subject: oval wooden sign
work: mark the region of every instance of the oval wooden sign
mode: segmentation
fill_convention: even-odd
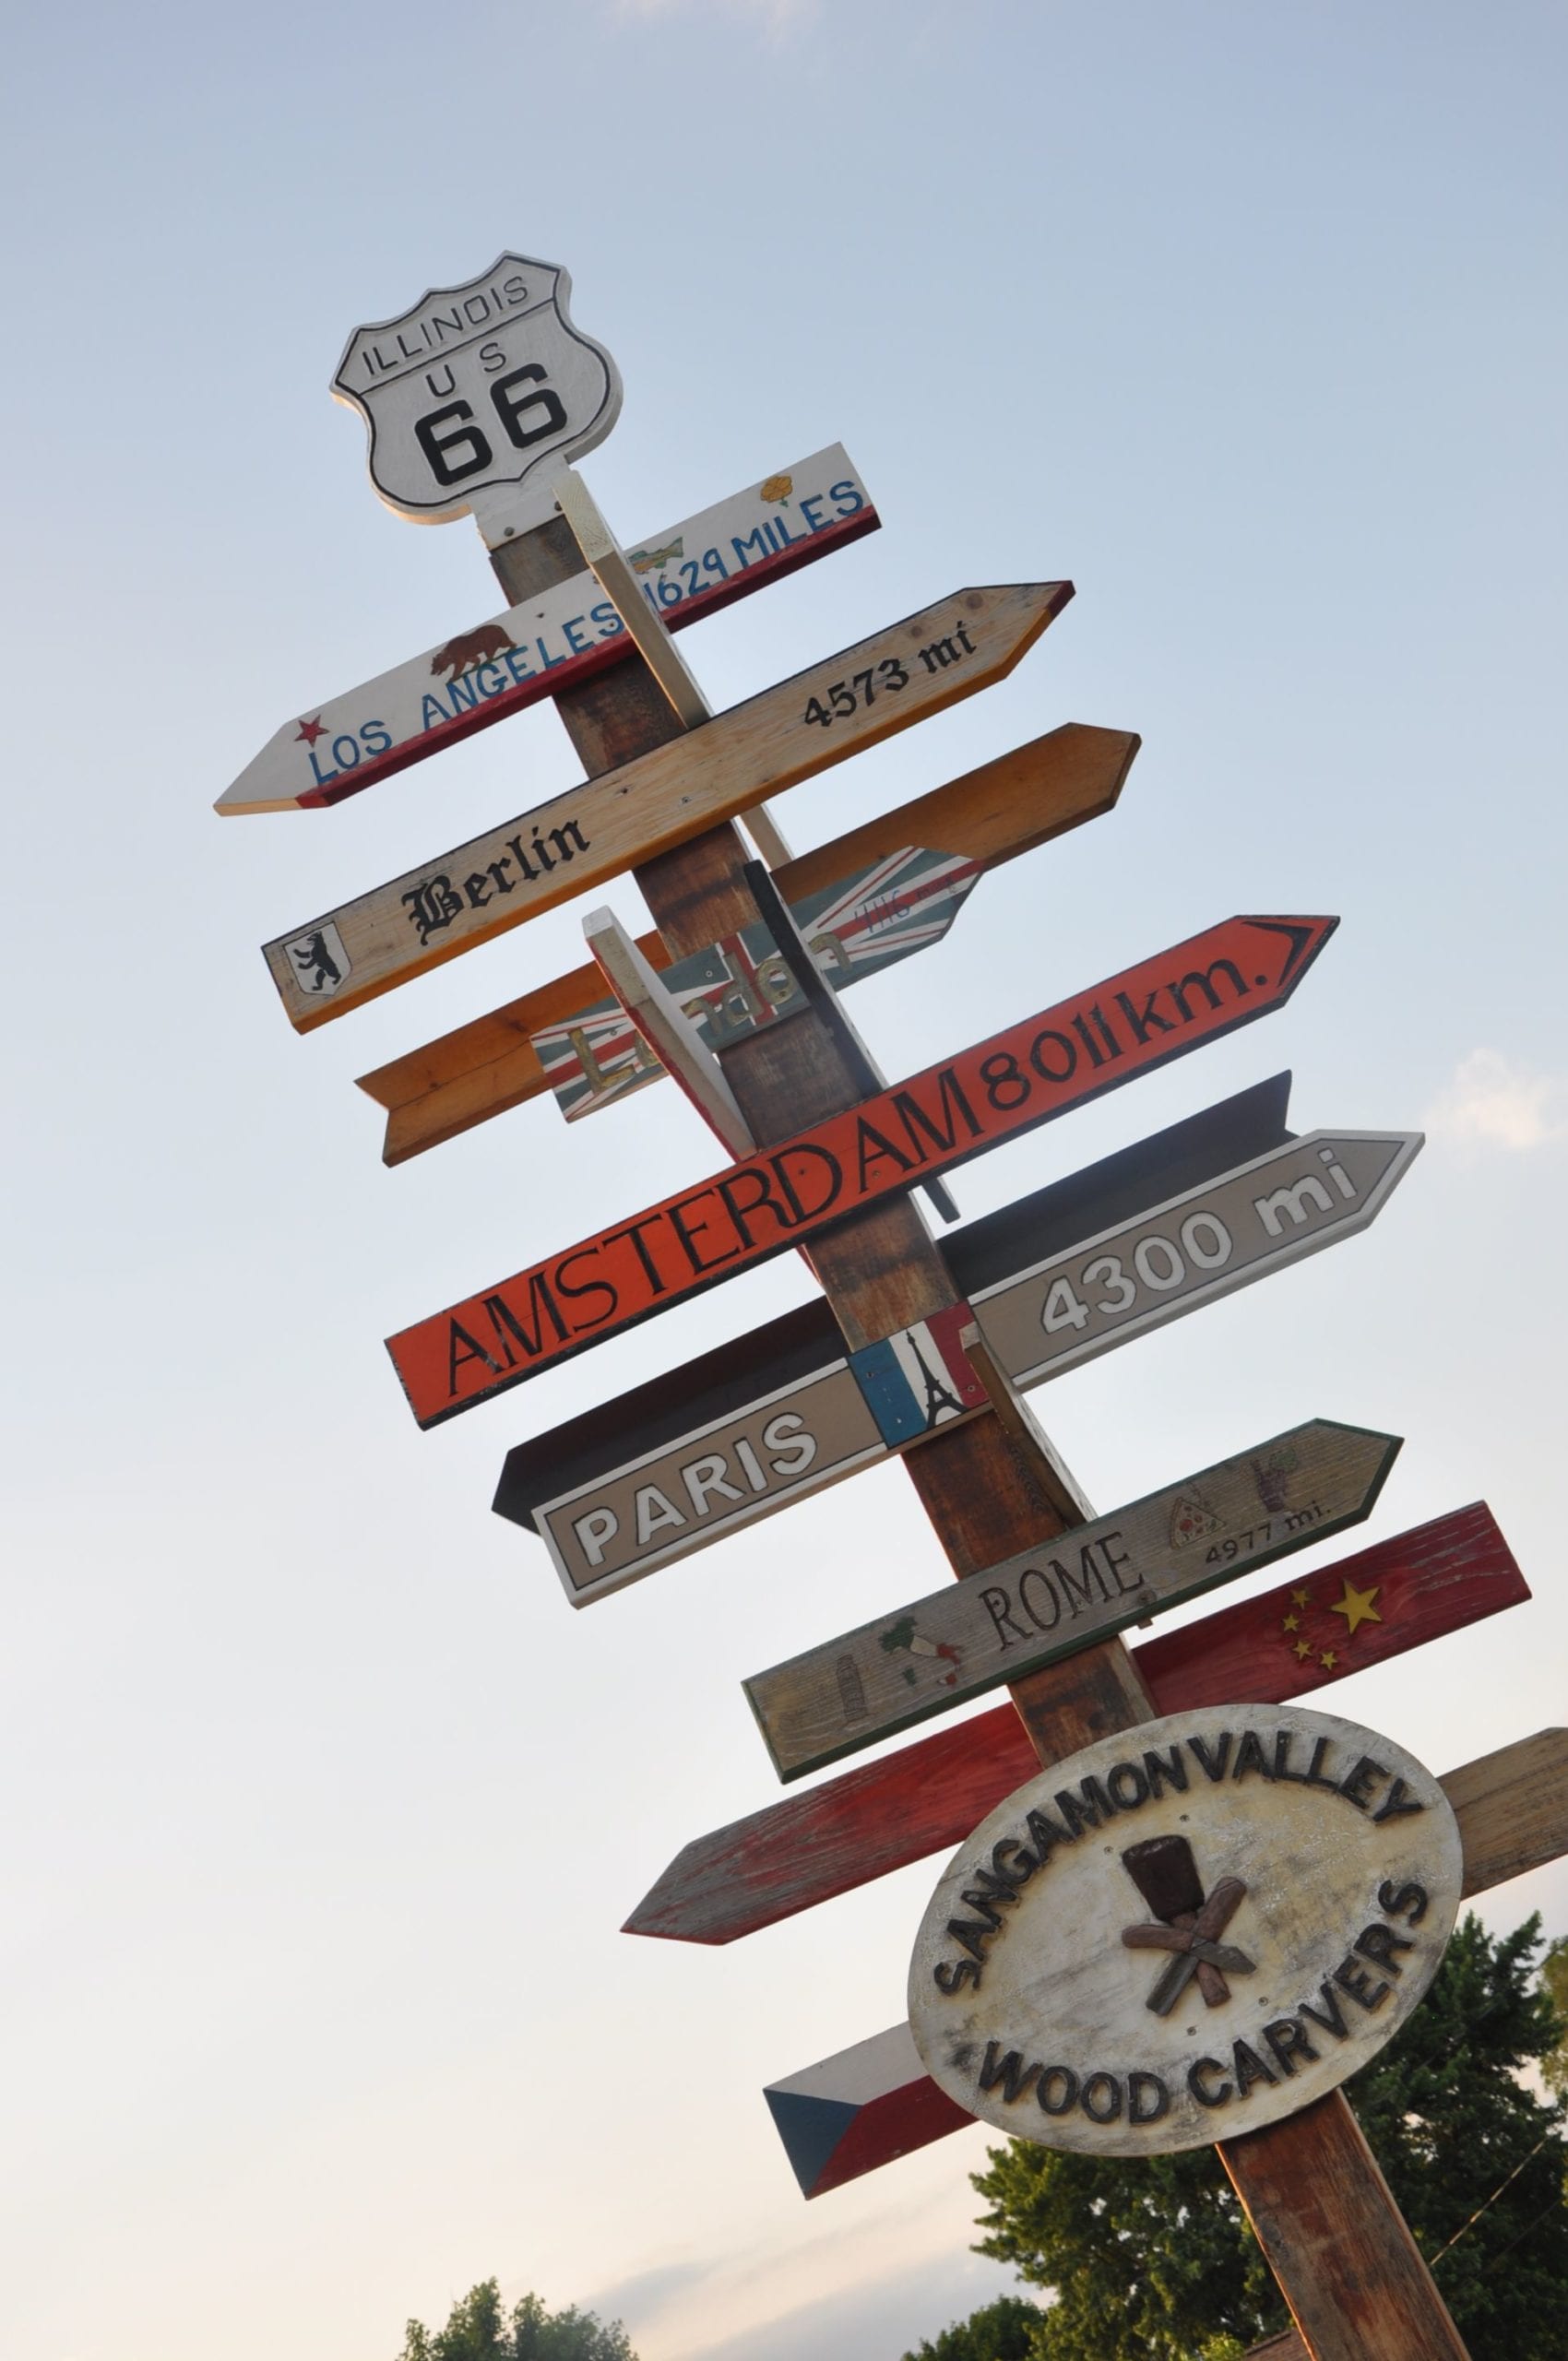
[[[926,2070],[964,2109],[1013,2136],[1091,2153],[1132,2155],[1181,2151],[1257,2129],[1309,2105],[1368,2061],[1408,2018],[1431,1984],[1452,1930],[1461,1893],[1461,1846],[1454,1813],[1434,1776],[1394,1742],[1341,1718],[1289,1707],[1241,1704],[1168,1715],[1075,1754],[1019,1789],[985,1820],[949,1863],[924,1916],[911,1962],[909,2014]]]

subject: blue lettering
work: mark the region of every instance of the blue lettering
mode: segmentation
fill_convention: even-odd
[[[796,545],[798,540],[804,538],[790,535],[781,515],[777,515],[769,523],[768,530],[776,537],[775,546],[779,550]]]
[[[600,625],[600,637],[604,640],[624,631],[624,625],[612,601],[601,601],[589,609],[589,620]]]
[[[546,672],[552,669],[557,669],[568,661],[566,657],[550,657],[547,652],[544,640],[536,638],[535,645],[539,652],[540,661]]]
[[[563,630],[568,645],[573,653],[586,652],[594,643],[580,632],[584,619],[580,616],[564,621]]]
[[[448,722],[452,718],[442,704],[440,698],[433,693],[425,693],[422,699],[422,726],[427,730]]]
[[[514,684],[520,685],[534,678],[526,659],[517,648],[513,647],[505,651],[505,658]]]
[[[372,754],[385,753],[392,749],[392,739],[384,723],[378,719],[370,719],[361,725],[361,738],[366,751]]]
[[[474,668],[470,677],[476,683],[480,694],[487,699],[502,694],[506,684],[499,666],[488,660]]]
[[[852,482],[845,481],[830,485],[828,496],[836,502],[838,516],[842,518],[859,512],[865,504],[864,499]]]
[[[736,563],[743,568],[754,561],[746,554],[751,550],[755,560],[764,560],[774,552],[766,524],[745,538],[731,537],[731,548]]]
[[[315,782],[319,786],[324,786],[339,775],[336,769],[329,771],[325,775],[320,771],[318,760],[315,748],[311,747],[308,751],[308,757]]]
[[[334,761],[341,770],[348,770],[357,765],[361,758],[361,749],[357,738],[350,735],[344,735],[333,739],[331,751]]]
[[[824,495],[802,496],[798,504],[802,514],[811,532],[814,533],[822,529],[825,521],[817,512]]]
[[[454,718],[458,712],[476,710],[479,701],[479,692],[471,673],[456,676],[448,684],[448,694],[451,698]]]

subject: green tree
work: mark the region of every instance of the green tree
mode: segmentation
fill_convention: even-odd
[[[903,2361],[1030,2361],[1035,2350],[1032,2333],[1042,2318],[1038,2306],[1010,2294],[998,2299],[942,2332],[933,2342],[924,2341]]]
[[[1545,2082],[1560,2098],[1568,2096],[1568,1937],[1562,1937],[1549,1946],[1541,1965],[1541,1979],[1562,2023],[1558,2038],[1543,2056],[1541,2062]]]
[[[525,2295],[507,2315],[504,2310],[496,2279],[480,2284],[454,2306],[445,2327],[433,2332],[417,2320],[410,2319],[400,2361],[637,2361],[620,2322],[603,2325],[595,2315],[572,2308],[552,2315],[534,2294]]]
[[[1496,1940],[1469,1915],[1457,1929],[1427,1999],[1399,2034],[1347,2087],[1370,2142],[1476,2361],[1562,2361],[1562,2289],[1568,2283],[1568,2210],[1563,2203],[1567,2107],[1540,2101],[1520,2078],[1520,2068],[1550,2060],[1564,2036],[1564,2017],[1532,1969],[1540,1943],[1538,1918]],[[973,2182],[987,2205],[979,2248],[1057,2296],[1031,2323],[1030,2361],[1212,2361],[1286,2325],[1277,2290],[1217,2157],[1208,2148],[1140,2163],[1088,2157],[1012,2142]],[[969,2347],[953,2345],[951,2361],[971,2361]]]

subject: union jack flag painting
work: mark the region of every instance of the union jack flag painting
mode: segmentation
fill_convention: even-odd
[[[837,991],[942,940],[980,872],[976,860],[907,847],[790,907],[792,915],[823,976]],[[707,1048],[717,1050],[805,1008],[805,997],[766,926],[758,920],[664,971],[661,979]],[[565,1119],[571,1121],[626,1097],[658,1077],[664,1070],[617,1002],[610,998],[531,1037],[533,1047]]]

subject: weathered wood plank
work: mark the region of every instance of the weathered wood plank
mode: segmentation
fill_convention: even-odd
[[[1277,2124],[1219,2144],[1218,2153],[1313,2361],[1467,2361],[1467,2353],[1342,2091],[1335,2091]]]
[[[962,1841],[963,1837],[1038,1766],[1016,1714],[1004,1706],[820,1784],[686,1845],[625,1921],[625,1931],[710,1944],[726,1943]],[[1283,1703],[1527,1600],[1530,1589],[1486,1504],[1475,1502],[1134,1648],[1133,1659],[1158,1714],[1233,1701]],[[1538,1786],[1526,1780],[1520,1797],[1541,1794],[1540,1822],[1550,1830],[1554,1805],[1548,1762]],[[1351,1632],[1352,1591],[1371,1596],[1378,1619],[1361,1616]],[[1537,1844],[1534,1815],[1522,1805],[1523,1843]],[[1450,1790],[1456,1808],[1474,1809],[1477,1797]]]
[[[1443,1777],[1442,1783],[1460,1820],[1464,1837],[1465,1896],[1490,1890],[1561,1856],[1568,1825],[1568,1730],[1548,1729],[1468,1763]]]
[[[1335,919],[1242,917],[1223,921],[880,1094],[794,1131],[793,1136],[623,1224],[492,1285],[392,1335],[386,1345],[418,1423],[436,1425],[659,1311],[715,1286],[835,1225],[849,1233],[856,1217],[906,1190],[1285,1004],[1336,928]],[[726,1055],[736,1061],[802,1035],[808,1048],[833,1036],[813,1012],[811,1019],[742,1039]],[[881,1333],[910,1325],[941,1306],[925,1306]],[[849,1062],[837,1049],[828,1074],[842,1074]]]
[[[662,730],[647,751],[274,940],[263,950],[288,1017],[297,1029],[309,1030],[586,890],[589,890],[967,697],[1009,673],[1072,595],[1070,583],[964,588],[669,742]],[[638,676],[659,696],[646,666],[637,658]]]
[[[909,844],[925,844],[967,855],[982,870],[999,865],[1113,808],[1140,742],[1134,734],[1070,723],[792,860],[775,872],[779,890],[793,906]],[[598,970],[589,963],[359,1078],[358,1086],[388,1111],[383,1158],[398,1164],[541,1093],[549,1086],[531,1038],[592,1002]],[[669,965],[673,955],[657,929],[636,942],[656,970]]]
[[[1075,1524],[1060,1542],[1038,1546],[822,1643],[742,1683],[776,1768],[787,1782],[903,1730],[1349,1525],[1368,1516],[1400,1446],[1396,1437],[1315,1419],[1092,1521]]]
[[[804,2195],[810,2198],[880,2166],[974,2120],[952,2101],[939,2107],[907,2024],[899,2024],[769,2087],[766,2095]],[[1553,1810],[1542,1807],[1533,1817],[1529,1857],[1519,1866],[1538,1867],[1568,1852],[1568,1732],[1557,1729],[1460,1767],[1440,1781],[1455,1808],[1464,1856],[1464,1893],[1482,1892],[1497,1856],[1498,1826],[1494,1801],[1521,1765],[1527,1782],[1543,1780],[1559,1799]],[[1248,2185],[1238,2192],[1272,2212],[1272,2188],[1292,2182],[1301,2166],[1292,2153],[1253,2149],[1285,2133],[1295,2119],[1218,2146],[1223,2162]],[[1368,2201],[1364,2175],[1344,2128],[1355,2121],[1346,2106],[1340,2123],[1326,2135],[1347,2167],[1347,2184],[1362,2205]],[[1387,2343],[1366,2348],[1399,2361],[1430,2349],[1417,2338],[1407,2346]],[[1314,2343],[1314,2351],[1338,2361],[1360,2361],[1357,2344]],[[1292,2257],[1282,2254],[1276,2274],[1295,2283]],[[1325,2331],[1313,2320],[1313,2339]]]
[[[714,1052],[696,1035],[654,970],[610,909],[591,911],[584,920],[584,932],[604,980],[609,983],[640,1037],[731,1156],[741,1159],[755,1146]]]

